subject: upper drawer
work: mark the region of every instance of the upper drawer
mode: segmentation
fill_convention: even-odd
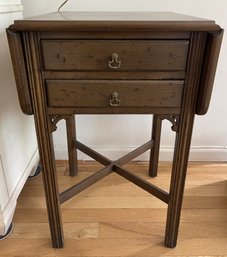
[[[44,70],[56,70],[101,71],[117,71],[115,70],[124,71],[181,71],[186,69],[187,55],[188,51],[189,41],[185,40],[42,40],[41,42]]]

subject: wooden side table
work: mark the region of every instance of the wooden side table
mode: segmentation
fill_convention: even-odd
[[[17,20],[7,31],[20,102],[23,112],[30,115],[34,114],[40,153],[43,167],[43,176],[52,242],[55,248],[63,248],[63,236],[60,204],[112,172],[116,172],[166,203],[168,207],[165,240],[166,247],[176,247],[179,222],[194,118],[195,114],[205,114],[209,104],[221,42],[223,30],[213,21],[171,13],[153,13],[149,12],[137,13],[90,13],[62,12],[49,14],[24,20]],[[154,114],[152,140],[116,161],[110,160],[76,140],[74,114]],[[122,166],[145,151],[151,150],[149,175],[153,177],[157,175],[158,156],[159,150],[161,125],[162,119],[168,119],[172,124],[172,130],[176,132],[176,139],[171,180],[170,191],[166,192],[126,170]],[[70,175],[77,175],[77,164],[76,149],[80,150],[104,165],[103,169],[63,192],[59,193],[58,189],[52,137],[52,132],[57,129],[56,124],[61,119],[66,119],[69,155]]]

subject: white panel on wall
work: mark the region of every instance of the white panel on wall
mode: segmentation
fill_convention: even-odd
[[[10,226],[16,206],[17,199],[29,175],[38,164],[39,160],[33,117],[24,115],[20,109],[12,67],[6,35],[5,29],[16,19],[22,19],[22,6],[19,1],[0,1],[0,61],[0,132],[0,155],[1,159],[0,166],[0,235],[4,235]]]
[[[14,5],[16,4],[20,5],[21,4],[21,0],[0,0],[0,5]]]
[[[226,34],[224,34],[223,43],[221,51],[211,104],[207,115],[196,117],[191,150],[191,160],[223,161],[227,159],[227,120],[225,116],[227,112],[227,89],[226,85],[227,77],[227,47]],[[111,153],[111,146],[113,151],[118,148],[127,151],[132,147],[144,142],[144,139],[150,137],[150,117],[146,115],[142,116],[118,116],[112,117],[104,116],[100,117],[94,116],[80,116],[77,118],[78,128],[78,138],[91,146],[101,149],[107,149]],[[215,20],[219,24],[225,29],[227,28],[227,0],[194,0],[189,1],[175,0],[168,1],[164,0],[92,0],[69,0],[61,11],[171,11]],[[24,7],[24,14],[26,17],[55,11],[64,0],[60,1],[49,0],[47,1],[22,0]],[[166,121],[163,126],[162,141],[162,152],[161,156],[163,160],[169,159],[169,152],[173,149],[174,135],[170,130],[170,125]],[[55,138],[55,143],[57,158],[65,158],[66,154],[66,146],[64,142],[63,135],[64,128],[61,124]]]
[[[0,191],[0,213],[4,209],[8,201],[9,197],[7,189],[6,182],[4,174],[4,172],[2,160],[0,155],[0,184],[1,182]]]
[[[0,38],[1,45],[0,50],[0,57],[2,61],[0,63],[0,76],[1,80],[0,89],[1,90],[0,99],[0,151],[4,165],[6,182],[8,187],[9,194],[11,194],[15,187],[21,175],[19,170],[24,171],[30,159],[36,150],[37,146],[34,126],[33,117],[25,115],[20,110],[12,68],[7,40],[5,30],[13,20],[22,18],[22,13],[6,13],[0,14],[1,19]]]
[[[12,68],[5,31],[2,29],[0,36],[1,45],[0,52],[1,60],[5,60],[0,64],[1,84],[1,90],[0,103],[1,107],[0,112],[0,124],[4,124],[4,126],[1,125],[0,136],[0,146],[2,158],[5,165],[5,170],[12,170],[16,172],[8,172],[5,174],[8,187],[10,193],[11,193],[17,182],[21,174],[16,171],[21,170],[25,170],[26,166],[24,166],[26,162],[30,157],[34,152],[36,148],[36,140],[34,128],[33,118],[25,115],[21,113],[18,101],[17,93],[15,89],[15,85]],[[9,24],[9,21],[7,19],[9,14],[1,14],[1,20],[5,22],[0,23],[3,28]],[[13,15],[13,19],[21,18],[21,14],[15,13],[11,15]],[[31,140],[28,145],[27,138],[29,137]],[[12,20],[12,16],[9,19]]]
[[[21,3],[20,5],[20,0],[9,0],[3,1],[5,0],[0,0],[0,13],[7,13],[14,12],[18,12],[22,11],[22,8],[23,10]]]

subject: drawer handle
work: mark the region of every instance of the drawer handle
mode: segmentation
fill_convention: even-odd
[[[119,69],[121,65],[121,60],[118,60],[118,56],[119,57],[117,53],[113,53],[112,55],[112,59],[113,60],[109,61],[109,67],[112,69]]]
[[[121,101],[121,99],[119,99],[119,94],[117,92],[113,92],[111,96],[111,99],[109,100],[110,106],[115,106],[115,107],[120,105]]]

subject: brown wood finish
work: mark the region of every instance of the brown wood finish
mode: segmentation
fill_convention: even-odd
[[[152,107],[173,108],[180,107],[181,103],[184,81],[138,81],[96,80],[80,80],[82,81],[74,80],[46,80],[47,90],[47,96],[48,106],[53,107],[105,107],[109,107],[112,93],[117,91],[120,101],[119,107],[123,108],[126,107]]]
[[[57,115],[55,114],[61,115],[65,115],[65,113],[73,115],[74,114],[124,114],[152,114],[166,114],[166,109],[168,108],[162,107],[146,107],[146,106],[141,108],[133,107],[123,107],[125,108],[117,107],[113,108],[110,106],[111,107],[106,106],[105,108],[99,107],[101,108],[81,107],[56,107],[48,107],[47,111],[49,115]],[[168,115],[176,115],[180,113],[181,108],[180,107],[174,108],[169,108],[168,113]]]
[[[138,186],[156,197],[164,202],[168,204],[169,198],[169,194],[163,190],[141,178],[120,167],[117,165],[114,166],[114,171],[118,174],[130,181]]]
[[[119,61],[121,61],[121,66],[116,70],[125,71],[136,71],[140,70],[144,71],[153,70],[171,70],[175,71],[180,70],[185,70],[186,66],[188,48],[189,42],[184,40],[136,40],[94,40],[41,40],[43,59],[43,64],[44,70],[75,70],[79,71],[83,70],[92,71],[110,71],[109,62],[111,59],[113,53],[117,53]]]
[[[20,104],[21,109],[24,113],[29,115],[33,114],[32,103],[28,80],[27,73],[26,63],[25,62],[23,48],[21,40],[21,35],[18,33],[12,32],[8,29],[6,30],[8,39],[9,45],[12,61],[14,72],[17,89],[19,102]]]
[[[65,32],[58,31],[52,32],[54,31],[46,31],[48,32],[41,31],[40,34],[40,39],[94,39],[99,39],[103,40],[110,39],[134,39],[132,40],[139,39],[156,39],[154,40],[161,39],[178,39],[176,40],[182,39],[186,40],[190,39],[190,35],[191,36],[189,31],[155,31],[155,35],[149,31],[140,31],[140,33],[138,33],[134,31],[103,31],[105,32],[99,31],[88,31],[90,32],[82,31],[77,31],[77,33],[75,33],[71,31],[63,31]]]
[[[9,36],[9,40],[19,92],[19,97],[25,98],[31,92],[31,108],[27,113],[34,112],[40,153],[43,166],[43,178],[53,247],[58,248],[63,247],[63,236],[60,204],[114,171],[157,197],[168,204],[168,208],[165,238],[165,245],[172,248],[176,246],[180,217],[194,117],[196,113],[201,114],[205,113],[208,108],[221,41],[222,29],[213,21],[171,13],[89,13],[59,12],[23,20],[15,21],[14,25],[10,26],[8,33],[15,36]],[[110,114],[154,114],[152,140],[128,154],[118,160],[112,161],[84,145],[76,140],[74,114]],[[71,175],[75,175],[77,170],[76,149],[82,151],[106,166],[100,171],[59,194],[57,182],[52,135],[57,123],[61,118],[66,120],[69,157],[69,167]],[[126,170],[121,166],[146,151],[152,149],[149,173],[153,177],[157,175],[158,155],[160,143],[161,122],[164,118],[172,122],[172,130],[176,132],[176,138],[170,188],[169,193],[153,184],[146,181]],[[22,67],[17,67],[18,57],[22,60]],[[19,75],[22,68],[22,80]]]
[[[137,157],[153,147],[153,141],[149,141],[141,146],[132,151],[119,159],[115,161],[112,161],[109,159],[93,150],[80,142],[76,140],[74,143],[75,148],[79,149],[79,150],[88,155],[95,160],[102,164],[107,166],[112,163],[116,165],[118,165],[122,166],[126,164]]]
[[[112,161],[104,156],[98,153],[85,145],[80,142],[76,140],[75,142],[74,140],[74,147],[81,151],[92,158],[93,159],[106,166],[108,166]]]
[[[215,75],[221,44],[224,30],[220,30],[220,31],[213,33],[208,33],[204,60],[201,78],[199,92],[199,96],[197,102],[196,110],[196,114],[200,115],[204,115],[208,110],[212,92]]]
[[[50,119],[47,114],[46,109],[46,103],[43,90],[44,88],[43,81],[40,73],[39,72],[41,64],[40,63],[40,54],[38,50],[39,48],[37,44],[37,34],[30,32],[29,35],[29,46],[28,50],[30,54],[30,57],[32,66],[30,71],[34,79],[34,84],[31,84],[31,89],[33,102],[34,114],[35,121],[38,140],[39,148],[43,170],[43,180],[46,198],[51,236],[52,236],[52,243],[53,247],[58,248],[62,248],[64,239],[62,228],[62,224],[60,204],[59,197],[58,186],[56,174],[56,169],[53,145],[53,140],[50,125]]]
[[[113,172],[112,167],[114,165],[110,164],[99,171],[98,172],[83,180],[77,184],[60,193],[59,197],[60,201],[60,203],[63,203],[71,198],[77,194],[81,192],[101,179]]]
[[[178,133],[177,131],[176,135],[175,146],[173,164],[171,180],[170,187],[170,195],[167,214],[167,219],[165,237],[165,245],[172,248],[176,246],[177,242],[177,237],[181,211],[187,167],[192,132],[195,113],[198,90],[199,81],[203,58],[206,35],[202,33],[193,33],[192,36],[191,47],[189,55],[188,70],[186,77],[187,82],[184,89],[184,93],[182,103],[182,110],[180,116]]]
[[[118,70],[117,72],[109,71],[101,71],[97,72],[91,71],[87,72],[75,71],[70,71],[66,72],[62,71],[45,71],[43,72],[44,76],[44,78],[48,80],[53,79],[60,80],[64,79],[69,80],[95,80],[93,79],[105,80],[109,79],[114,80],[118,79],[119,80],[129,80],[127,79],[136,80],[170,80],[181,80],[185,79],[185,71],[132,71],[134,72],[120,71]]]
[[[122,157],[116,161],[115,160],[115,164],[122,166],[126,164],[137,157],[153,147],[153,141],[148,141],[148,142],[139,147]]]
[[[73,141],[75,148],[80,150],[85,153],[91,157],[95,160],[106,166],[105,168],[81,181],[77,184],[69,188],[60,194],[60,203],[64,203],[66,201],[70,199],[75,195],[79,193],[100,180],[114,171],[128,179],[145,190],[156,196],[160,199],[167,203],[168,201],[168,194],[162,190],[149,183],[147,183],[142,179],[134,175],[129,173],[120,167],[121,166],[127,163],[143,153],[153,147],[153,143],[154,142],[150,141],[126,155],[115,161],[112,161],[98,153],[76,140]],[[70,163],[70,158],[69,161]]]
[[[66,120],[67,139],[68,152],[69,166],[69,172],[70,176],[76,176],[78,173],[77,154],[77,151],[73,143],[76,139],[76,128],[75,119],[74,115],[70,115]]]
[[[149,170],[149,174],[151,177],[155,177],[157,176],[158,168],[159,155],[160,147],[161,132],[162,126],[162,121],[161,117],[157,115],[153,115],[152,128],[152,139],[154,143],[154,147],[150,149],[150,161]]]
[[[221,28],[214,21],[170,12],[123,12],[119,14],[119,12],[54,12],[23,20],[19,20],[15,21],[13,26],[9,29],[20,31],[60,31],[68,32],[73,31],[92,31],[109,31],[113,32],[120,31],[144,31],[170,31],[175,33],[181,31],[187,32],[194,31],[217,31]]]

